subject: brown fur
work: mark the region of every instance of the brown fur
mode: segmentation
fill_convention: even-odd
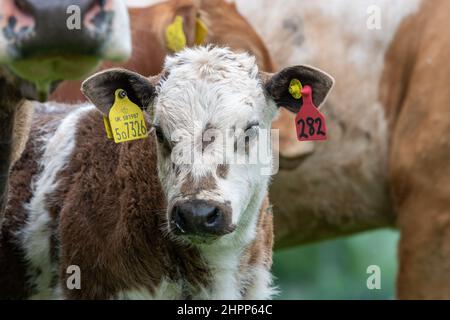
[[[0,70],[0,131],[0,229],[2,223],[5,209],[8,184],[8,176],[12,162],[15,160],[15,156],[19,151],[21,147],[14,138],[21,135],[20,128],[16,127],[21,123],[19,117],[23,117],[27,118],[26,112],[22,109],[18,110],[23,103],[23,96],[21,91],[22,83],[5,68],[1,67]]]
[[[27,218],[27,213],[24,207],[25,203],[29,202],[32,196],[32,192],[31,188],[33,179],[40,171],[37,161],[42,155],[42,144],[37,140],[32,139],[27,141],[24,149],[19,160],[15,162],[11,169],[10,189],[5,218],[0,237],[0,276],[0,298],[17,299],[23,299],[31,295],[34,289],[29,284],[30,279],[27,273],[24,252],[19,244],[19,240],[16,235],[25,225]],[[52,121],[54,117],[50,115],[40,115],[40,119],[35,121],[30,130],[32,136],[38,137],[43,134],[53,132],[56,128]]]
[[[257,225],[258,234],[254,241],[244,250],[244,254],[241,260],[240,269],[244,276],[246,272],[254,266],[264,266],[269,269],[271,268],[272,264],[273,233],[273,215],[268,196],[264,200],[260,210],[260,213]],[[243,290],[245,298],[245,293],[250,289],[244,286]]]
[[[61,173],[61,185],[66,186],[55,199],[55,205],[62,205],[60,213],[60,241],[64,244],[60,254],[60,274],[64,282],[66,266],[73,264],[79,265],[83,273],[83,290],[67,291],[68,296],[72,298],[110,298],[122,290],[138,288],[145,284],[151,292],[161,283],[163,274],[175,281],[182,277],[187,279],[194,286],[207,283],[208,270],[202,263],[196,250],[178,245],[166,238],[161,230],[165,220],[165,203],[156,172],[156,152],[153,139],[146,139],[135,142],[118,145],[105,139],[104,129],[98,125],[102,121],[99,112],[92,112],[81,123],[77,137],[76,150],[68,168]]]
[[[450,174],[450,108],[450,95],[448,91],[448,76],[450,72],[448,61],[450,54],[450,40],[446,32],[450,8],[450,2],[443,0],[437,0],[432,2],[424,1],[421,9],[418,14],[407,19],[400,28],[387,55],[382,84],[381,98],[385,105],[391,131],[390,157],[389,159],[391,187],[395,209],[397,213],[397,225],[401,231],[399,250],[400,267],[398,281],[398,297],[404,299],[450,299],[450,186],[448,178]]]
[[[226,179],[227,176],[229,171],[229,165],[225,164],[220,164],[217,166],[216,173],[219,178]]]
[[[242,267],[248,267],[252,265],[263,265],[270,268],[272,264],[273,231],[273,217],[272,208],[269,201],[268,196],[264,200],[260,210],[260,213],[257,225],[257,230],[262,230],[251,244],[245,251],[244,256],[242,260]]]
[[[33,118],[34,107],[32,103],[28,101],[24,101],[23,103],[18,106],[15,117],[14,124],[13,141],[11,163],[14,164],[20,156],[25,148],[31,127],[32,118]]]

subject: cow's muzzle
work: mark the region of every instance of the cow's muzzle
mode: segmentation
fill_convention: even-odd
[[[178,235],[209,238],[222,236],[230,233],[235,230],[235,225],[232,224],[231,219],[232,215],[230,207],[213,201],[197,200],[189,200],[185,201],[179,202],[173,206],[170,215],[170,221],[171,229]]]
[[[94,72],[101,60],[110,60],[123,61],[130,57],[131,51],[131,43],[128,14],[125,4],[119,0],[0,0],[0,63],[5,64],[17,75],[21,78],[29,81],[35,85],[39,93],[44,97],[57,81],[80,79]]]
[[[39,55],[58,55],[62,54],[79,55],[101,55],[102,47],[110,35],[112,22],[114,13],[112,9],[112,0],[3,0],[1,11],[3,17],[1,23],[3,33],[9,43],[10,54],[17,59],[21,59]]]

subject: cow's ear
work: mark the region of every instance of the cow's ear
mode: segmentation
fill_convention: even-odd
[[[81,91],[96,107],[106,115],[108,115],[109,111],[115,100],[115,91],[118,89],[126,90],[128,98],[136,104],[142,109],[146,109],[156,95],[156,90],[151,80],[133,72],[123,69],[110,69],[97,73],[90,77],[82,83]]]
[[[275,101],[278,107],[284,107],[293,112],[297,113],[303,104],[302,98],[298,99],[294,98],[289,91],[290,84],[293,79],[299,80],[303,86],[311,86],[313,93],[312,97],[314,103],[318,108],[322,105],[328,96],[334,84],[334,79],[326,73],[318,69],[307,66],[294,66],[286,68],[275,74],[262,73],[261,78],[267,94]]]

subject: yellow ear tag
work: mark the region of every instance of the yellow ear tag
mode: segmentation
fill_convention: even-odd
[[[208,30],[206,26],[202,20],[198,17],[196,19],[196,30],[195,41],[195,45],[202,45],[205,41],[208,34]]]
[[[112,140],[114,139],[112,131],[110,122],[108,118],[104,114],[103,116],[103,120],[108,139]]]
[[[302,96],[302,91],[303,87],[301,83],[298,79],[292,79],[289,86],[289,93],[296,99],[300,99]]]
[[[167,46],[171,51],[176,52],[180,51],[184,49],[187,43],[186,36],[183,29],[183,18],[180,16],[176,16],[174,20],[167,28],[165,33]]]
[[[117,89],[115,92],[115,101],[109,112],[109,120],[114,140],[117,143],[141,139],[148,137],[148,133],[143,113],[141,109],[129,99],[125,90],[121,89]]]

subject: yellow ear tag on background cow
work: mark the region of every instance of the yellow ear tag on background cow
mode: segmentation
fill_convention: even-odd
[[[301,83],[298,79],[292,79],[289,86],[289,93],[296,99],[300,99],[302,96],[302,91],[303,87]]]
[[[186,36],[183,29],[183,18],[180,16],[176,16],[174,20],[167,28],[165,33],[166,37],[166,42],[167,46],[171,51],[176,52],[180,51],[184,49],[187,43]]]
[[[198,17],[196,19],[196,30],[195,41],[195,45],[202,45],[205,41],[208,34],[208,30],[204,22]]]
[[[144,117],[143,112],[139,107],[129,99],[125,90],[121,89],[117,89],[115,92],[115,101],[109,112],[109,121],[114,141],[117,143],[141,139],[148,137],[148,133]]]

